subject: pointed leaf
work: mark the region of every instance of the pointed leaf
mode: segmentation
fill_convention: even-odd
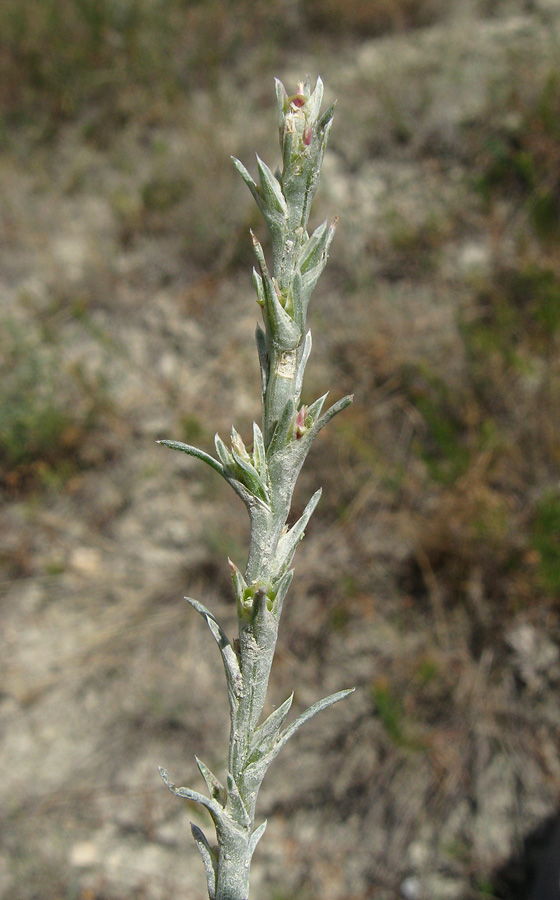
[[[248,760],[258,751],[262,754],[266,753],[274,746],[282,726],[286,718],[291,707],[294,695],[293,693],[277,709],[272,712],[259,728],[255,732],[248,753]]]
[[[235,596],[238,602],[243,602],[243,594],[247,587],[247,583],[241,572],[234,562],[228,557],[228,563],[231,570]]]
[[[335,104],[333,104],[321,118],[319,125],[319,129],[322,133],[321,151],[319,159],[319,168],[322,164],[323,156],[325,151],[332,126]]]
[[[312,295],[318,280],[326,265],[328,257],[328,254],[325,252],[317,264],[302,274],[301,287],[302,293],[306,299],[307,306]]]
[[[265,303],[265,299],[263,283],[262,278],[258,272],[253,268],[252,278],[254,287],[257,294],[257,301],[260,306],[264,307]]]
[[[325,401],[328,395],[328,392],[319,398],[312,404],[308,407],[307,413],[307,417],[311,418],[313,422],[316,422],[320,415]]]
[[[269,206],[273,208],[284,216],[288,217],[288,208],[280,187],[278,181],[268,166],[257,156],[257,163],[263,195]]]
[[[273,748],[262,757],[251,763],[247,766],[243,774],[245,784],[259,786],[268,768],[290,737],[306,722],[318,712],[329,707],[355,690],[355,688],[338,692],[314,704],[298,717],[279,737]]]
[[[262,246],[255,236],[251,231],[255,255],[258,263],[262,280],[265,299],[265,308],[270,326],[275,338],[275,342],[284,349],[294,349],[300,341],[300,330],[294,321],[286,311],[280,302],[274,283],[269,273]]]
[[[294,400],[290,399],[286,404],[280,418],[275,427],[268,446],[268,458],[284,448],[287,442],[291,424],[295,414],[295,407]]]
[[[220,650],[222,657],[228,685],[228,692],[230,696],[230,701],[235,707],[242,692],[242,676],[238,658],[227,636],[211,612],[201,603],[191,598],[186,597],[187,602],[205,619]]]
[[[275,205],[271,206],[268,204],[267,200],[259,190],[255,182],[243,164],[233,156],[232,159],[235,167],[249,188],[266,222],[274,240],[282,241],[285,227],[285,215],[277,210]]]
[[[262,824],[255,829],[252,834],[249,841],[249,859],[251,859],[253,855],[257,845],[265,830],[267,825],[267,819]]]
[[[317,265],[303,273],[297,271],[294,276],[293,283],[293,295],[294,309],[298,309],[298,322],[300,317],[303,324],[306,319],[309,302],[318,280],[326,265],[328,257],[326,250]]]
[[[220,459],[225,472],[233,468],[233,458],[228,448],[220,437],[217,432],[214,439],[215,443],[216,451]]]
[[[217,872],[217,859],[216,855],[210,846],[203,832],[198,826],[190,822],[192,835],[201,854],[205,870],[207,881],[209,900],[215,900]]]
[[[230,434],[232,447],[232,453],[234,452],[239,456],[246,461],[250,459],[246,446],[239,433],[233,425],[232,425]]]
[[[160,776],[170,791],[176,796],[198,803],[208,809],[213,818],[217,818],[219,820],[223,812],[216,800],[208,798],[198,792],[185,787],[177,788],[175,784],[170,781],[167,771],[163,768],[159,767]]]
[[[335,416],[353,402],[353,395],[347,395],[338,401],[329,408],[326,413],[321,416],[316,423],[313,429],[314,432],[313,437]]]
[[[295,391],[296,403],[299,402],[303,385],[303,379],[305,370],[312,348],[312,340],[311,331],[307,331],[304,343],[302,354],[298,364],[295,381]]]
[[[278,548],[276,558],[279,562],[277,574],[282,573],[291,563],[296,550],[299,543],[303,537],[306,526],[320,499],[322,490],[318,489],[307,504],[301,517],[286,534],[282,535],[278,543]]]
[[[263,483],[268,487],[269,475],[263,436],[259,425],[255,422],[253,425],[253,463]]]
[[[327,108],[318,121],[318,127],[321,131],[325,132],[327,136],[331,126],[334,113],[336,105],[336,100]]]
[[[276,585],[276,593],[273,610],[278,620],[280,617],[284,600],[293,579],[294,571],[292,570],[288,570],[280,578]]]
[[[268,353],[266,343],[266,336],[260,325],[257,325],[256,332],[256,340],[258,352],[261,374],[261,391],[263,395],[266,390],[268,378],[269,364]]]
[[[316,119],[319,113],[322,104],[324,88],[323,83],[320,77],[318,77],[316,83],[315,89],[309,98],[306,105],[306,110],[312,119]]]
[[[317,227],[307,242],[303,246],[299,256],[297,266],[302,274],[317,264],[321,257],[324,249],[328,223],[326,219],[322,224]]]
[[[276,344],[283,349],[296,349],[300,339],[301,329],[281,304],[272,281],[267,282],[265,279],[265,287],[266,307],[271,329],[274,335],[274,339]]]
[[[233,776],[228,771],[227,776],[227,794],[228,802],[232,816],[236,822],[244,827],[250,826],[251,822],[251,818],[242,799],[238,786]]]
[[[259,499],[268,506],[270,502],[268,487],[252,464],[240,456],[233,449],[233,456],[239,470],[239,480]]]
[[[254,198],[259,206],[261,205],[261,200],[256,183],[244,165],[236,158],[232,156],[231,158],[235,168],[249,188]]]
[[[294,146],[298,138],[295,132],[289,132],[284,130],[282,135],[283,139],[283,151],[282,158],[284,170],[284,174],[283,187],[286,195],[286,173],[288,173],[288,177],[291,169]]]
[[[192,446],[181,442],[170,440],[158,440],[157,443],[170,448],[184,452],[205,462],[221,475],[224,476],[224,468],[220,463],[207,453]]]
[[[279,116],[279,127],[281,127],[283,123],[284,117],[289,105],[287,93],[283,84],[279,79],[275,78],[275,84]]]
[[[196,763],[203,778],[212,797],[220,802],[223,807],[225,800],[225,790],[223,786],[220,782],[207,766],[197,757],[195,756]]]
[[[355,687],[337,692],[315,703],[302,713],[295,721],[290,724],[280,736],[277,745],[277,753],[300,727],[319,712],[327,708],[355,691]]]

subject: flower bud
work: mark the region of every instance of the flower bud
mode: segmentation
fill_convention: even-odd
[[[236,429],[232,427],[231,435],[231,439],[232,449],[241,459],[246,460],[250,460],[249,454],[243,441]]]
[[[306,433],[307,429],[305,422],[307,415],[307,406],[303,405],[298,412],[296,418],[295,423],[295,427],[294,431],[296,439],[300,438]]]

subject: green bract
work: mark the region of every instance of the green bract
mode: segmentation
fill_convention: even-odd
[[[338,692],[310,707],[290,725],[283,727],[292,702],[292,695],[261,724],[282,606],[293,577],[291,566],[298,545],[322,492],[313,494],[298,522],[287,528],[295,482],[316,435],[329,420],[353,400],[348,395],[323,412],[326,394],[307,407],[300,402],[304,371],[311,349],[311,335],[306,325],[309,300],[326,262],[336,223],[323,223],[309,236],[307,224],[335,107],[320,113],[324,85],[319,78],[312,93],[309,80],[299,84],[296,94],[289,97],[280,81],[276,81],[283,169],[275,173],[257,156],[258,184],[239,160],[232,161],[254,197],[271,233],[273,252],[272,271],[268,267],[260,242],[252,235],[257,265],[253,280],[265,327],[257,327],[257,344],[261,371],[262,425],[254,424],[252,448],[248,449],[234,427],[229,448],[217,434],[215,440],[217,458],[187,444],[169,440],[159,442],[198,458],[221,474],[245,503],[251,520],[250,548],[244,574],[230,561],[239,622],[238,641],[232,644],[208,608],[191,598],[189,602],[206,621],[222,655],[228,689],[231,727],[228,767],[224,786],[200,760],[196,760],[209,796],[173,784],[163,768],[160,773],[170,790],[180,797],[196,801],[208,809],[216,828],[217,848],[213,850],[200,828],[192,825],[192,833],[203,858],[210,900],[248,900],[251,857],[267,823],[255,827],[255,810],[258,792],[269,765],[296,730],[316,713],[349,694],[349,690]]]

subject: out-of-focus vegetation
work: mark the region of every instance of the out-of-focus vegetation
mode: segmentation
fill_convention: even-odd
[[[474,183],[489,211],[497,197],[515,197],[519,207],[525,214],[538,238],[545,242],[560,238],[560,72],[552,69],[544,78],[536,76],[522,68],[516,81],[502,89],[496,97],[496,104],[490,107],[487,121],[476,126],[471,137],[475,158],[476,171]]]
[[[163,104],[177,96],[179,92],[214,83],[243,47],[260,43],[268,47],[272,34],[280,40],[288,25],[280,3],[238,2],[233,15],[229,5],[216,0],[189,2],[182,0],[38,0],[6,0],[0,7],[0,62],[3,75],[0,90],[0,106],[5,124],[34,122],[49,132],[59,121],[71,118],[89,108],[111,117],[110,124],[117,128],[125,123],[147,95]]]
[[[556,606],[560,598],[560,504],[558,490],[560,457],[560,76],[557,70],[536,73],[520,67],[516,81],[491,92],[486,110],[461,129],[471,188],[480,199],[480,219],[493,238],[487,270],[470,275],[462,287],[465,297],[457,322],[462,344],[452,378],[442,361],[396,362],[367,328],[349,345],[334,344],[333,363],[339,366],[344,387],[355,386],[357,395],[373,391],[393,400],[392,440],[387,441],[376,404],[357,406],[347,414],[355,421],[338,435],[366,480],[368,468],[387,492],[387,502],[408,510],[408,525],[415,538],[410,560],[401,573],[403,586],[416,604],[423,599],[442,614],[469,610],[465,625],[478,656],[517,612]],[[461,225],[462,210],[448,210],[442,239],[425,241],[425,229],[404,222],[390,248],[388,278],[427,279],[437,270],[440,247]],[[410,433],[407,467],[395,452],[400,422],[402,433]],[[388,230],[395,232],[396,215]]]
[[[362,37],[382,34],[388,31],[408,29],[432,24],[440,18],[446,7],[446,0],[426,0],[422,2],[415,0],[345,0],[306,0],[304,7],[312,24],[334,34],[347,33]]]
[[[108,406],[105,389],[98,379],[92,381],[79,363],[69,369],[61,370],[56,345],[42,340],[40,335],[23,329],[14,320],[4,319],[1,324],[0,355],[0,377],[2,385],[0,396],[0,486],[14,493],[41,485],[59,487],[80,469],[99,462],[99,451],[88,445]]]
[[[233,5],[217,0],[26,0],[4,0],[0,6],[0,112],[4,129],[14,123],[33,124],[38,137],[48,137],[61,121],[68,120],[87,109],[105,129],[122,127],[149,97],[154,105],[150,113],[156,116],[182,92],[217,84],[220,78],[233,73],[234,63],[250,52],[253,77],[260,60],[273,69],[284,51],[316,46],[322,35],[361,37],[431,23],[445,12],[444,0],[366,0],[239,0]]]

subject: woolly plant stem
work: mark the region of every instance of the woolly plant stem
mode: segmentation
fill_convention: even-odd
[[[204,863],[210,900],[248,900],[251,858],[267,822],[255,827],[255,810],[258,793],[267,768],[296,729],[315,714],[351,692],[345,689],[316,703],[285,728],[293,695],[261,722],[276,643],[282,606],[293,576],[292,561],[307,524],[319,500],[320,490],[312,496],[298,522],[287,527],[296,481],[312,443],[323,426],[353,400],[347,396],[322,413],[326,394],[308,407],[300,404],[304,370],[311,350],[311,335],[306,326],[307,308],[311,294],[326,262],[336,223],[323,223],[309,236],[307,224],[335,107],[321,113],[323,86],[319,78],[313,91],[307,78],[290,98],[280,82],[276,83],[283,168],[274,174],[257,156],[258,185],[238,159],[232,161],[252,193],[271,233],[273,258],[270,272],[260,243],[252,236],[257,266],[252,276],[265,327],[257,326],[257,342],[261,371],[262,423],[253,425],[252,445],[248,448],[233,427],[229,447],[216,435],[216,458],[187,444],[167,440],[159,442],[198,458],[222,475],[246,505],[251,523],[249,554],[244,574],[230,561],[238,618],[238,640],[232,643],[207,607],[189,598],[190,605],[206,620],[221,653],[227,682],[231,725],[227,775],[223,785],[198,758],[197,764],[209,794],[174,786],[165,770],[160,770],[165,783],[176,796],[199,803],[207,809],[215,826],[218,847],[212,847],[199,827],[190,826]]]

